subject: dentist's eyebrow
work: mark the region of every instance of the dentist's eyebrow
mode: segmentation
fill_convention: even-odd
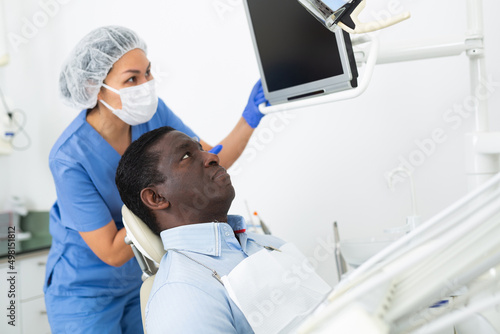
[[[134,69],[129,69],[123,72],[122,73],[122,74],[129,73],[140,74],[141,72],[140,70]],[[150,71],[151,66],[151,62],[150,61],[147,68],[146,69],[146,73],[149,69]]]
[[[129,69],[121,73],[124,74],[131,73],[138,74],[142,71],[135,69]]]

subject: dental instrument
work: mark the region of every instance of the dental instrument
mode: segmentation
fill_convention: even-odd
[[[341,28],[345,31],[352,34],[357,34],[370,32],[386,28],[410,18],[410,12],[405,12],[383,21],[377,21],[366,23],[361,22],[357,17],[366,6],[366,0],[298,0],[312,15],[328,29],[333,32],[337,30],[337,26]]]
[[[255,218],[256,216],[262,229],[264,233],[265,234],[269,234],[270,236],[271,232],[270,230],[260,217],[256,211],[254,213]]]
[[[335,256],[336,266],[338,277],[338,281],[340,282],[342,278],[343,275],[348,272],[347,265],[341,251],[340,243],[340,239],[337,222],[334,222],[333,225],[334,238],[335,246]]]
[[[246,223],[248,231],[256,233],[266,234],[262,226],[258,221],[256,222],[254,218],[255,217],[257,216],[255,211],[253,214],[248,204],[247,200],[244,200],[245,206],[248,214],[248,218],[246,221]]]

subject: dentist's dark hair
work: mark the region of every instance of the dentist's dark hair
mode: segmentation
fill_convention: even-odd
[[[170,132],[176,130],[171,127],[165,126],[151,131],[144,134],[138,139],[131,143],[121,158],[116,172],[115,181],[121,198],[124,204],[152,230],[155,234],[160,235],[160,230],[154,214],[141,200],[140,194],[143,189],[151,186],[160,184],[166,181],[164,175],[157,170],[161,156],[159,151],[151,149],[163,136]]]

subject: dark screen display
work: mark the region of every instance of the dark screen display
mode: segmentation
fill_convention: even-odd
[[[328,30],[319,22],[296,0],[248,0],[248,6],[260,58],[265,75],[265,79],[270,92],[303,84],[343,74],[341,61],[335,34]]]

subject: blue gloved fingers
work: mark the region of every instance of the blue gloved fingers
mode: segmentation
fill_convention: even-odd
[[[209,150],[208,152],[210,153],[217,154],[222,150],[223,146],[224,145],[216,145],[216,146]]]
[[[256,128],[260,122],[260,121],[264,115],[259,110],[259,105],[263,103],[267,102],[264,93],[262,86],[261,80],[259,79],[252,89],[247,105],[243,112],[243,117],[252,128]]]
[[[261,79],[259,79],[256,83],[252,89],[251,94],[251,96],[253,96],[257,95],[259,91],[262,91],[262,86]]]
[[[254,99],[254,101],[257,106],[261,104],[262,103],[266,102],[266,99],[263,90],[262,90],[258,92]]]
[[[255,104],[258,106],[263,103],[265,103],[266,106],[270,106],[270,104],[267,100],[264,93],[262,86],[261,87],[258,93],[255,98]]]

